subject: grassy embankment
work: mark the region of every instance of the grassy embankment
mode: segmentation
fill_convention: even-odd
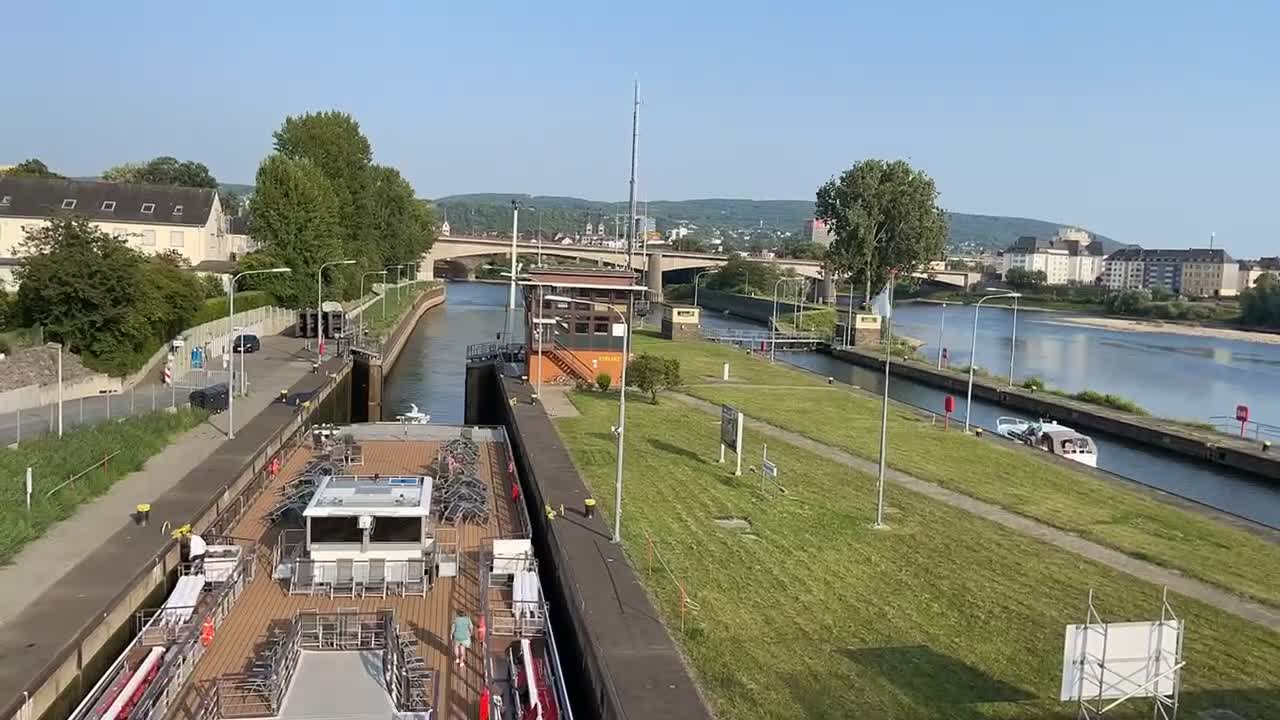
[[[382,301],[374,302],[362,312],[365,332],[368,337],[384,340],[401,318],[414,304],[424,291],[440,286],[439,281],[422,281],[401,286],[398,294],[394,287],[389,287],[385,300],[385,314]]]
[[[1268,541],[1195,512],[1162,503],[1137,490],[1065,466],[1046,457],[995,441],[978,441],[957,431],[944,432],[911,409],[896,405],[889,414],[889,464],[896,469],[1055,526],[1136,557],[1143,558],[1272,605],[1280,607],[1280,548]],[[817,376],[710,343],[671,343],[646,334],[637,336],[636,349],[680,358],[688,393],[713,402],[731,403],[750,416],[869,459],[878,459],[880,398],[841,386],[828,386]],[[718,382],[723,361],[731,362],[731,382]]]
[[[70,517],[80,505],[106,492],[117,480],[143,467],[147,460],[168,446],[177,436],[199,424],[207,415],[200,411],[184,409],[175,413],[157,412],[70,430],[61,438],[47,435],[10,450],[0,451],[0,476],[6,480],[0,487],[0,565],[10,562],[26,544],[40,537],[52,524]],[[121,451],[109,461],[106,471],[97,469],[46,497],[53,488],[116,451]],[[25,477],[26,467],[33,467],[33,491],[31,512],[25,510]]]
[[[758,475],[733,478],[731,466],[715,464],[719,419],[668,398],[657,407],[644,402],[629,403],[625,548],[722,719],[761,718],[1073,718],[1075,705],[1057,702],[1064,625],[1083,621],[1088,590],[1097,589],[1100,610],[1109,621],[1157,618],[1160,589],[909,491],[889,488],[889,530],[873,530],[874,479],[774,439],[767,439],[770,459],[778,463],[788,495],[760,493]],[[1243,717],[1271,717],[1280,705],[1280,636],[1196,602],[1175,597],[1172,604],[1187,623],[1182,711],[1189,716],[1208,708],[1228,708]],[[560,432],[603,509],[612,508],[614,442],[607,429],[616,411],[615,394],[574,393],[581,417],[558,420]],[[820,397],[838,398],[849,418],[828,425],[858,437],[877,415],[851,406],[851,396],[822,389],[787,392],[744,389],[732,399],[744,407],[747,395],[768,395],[762,403],[793,406],[798,416],[810,412],[826,418]],[[697,606],[680,632],[678,591],[660,566],[647,573],[646,530]],[[734,376],[757,383],[798,381],[734,353]],[[894,429],[902,439],[914,429],[913,449],[931,429],[895,412]],[[744,464],[758,465],[763,440],[747,423]],[[1114,711],[1117,718],[1150,717],[1150,704],[1138,703]],[[716,518],[746,518],[750,532],[722,529]],[[690,361],[685,367],[691,382],[711,369]],[[892,456],[901,460],[910,449],[897,442]],[[987,454],[988,471],[996,470],[1001,455]],[[1158,532],[1158,528],[1130,526],[1130,532]],[[644,350],[671,350],[646,341]]]

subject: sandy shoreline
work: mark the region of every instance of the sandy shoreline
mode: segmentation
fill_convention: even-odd
[[[1208,337],[1276,345],[1280,344],[1280,334],[1238,330],[1228,328],[1206,327],[1156,321],[1123,319],[1119,318],[1081,316],[1077,317],[1064,316],[1048,322],[1056,324],[1089,326],[1128,332],[1164,333],[1200,337]]]

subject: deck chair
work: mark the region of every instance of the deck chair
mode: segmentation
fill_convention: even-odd
[[[309,595],[313,593],[314,579],[314,567],[312,561],[299,559],[293,562],[290,580],[289,595]]]
[[[330,597],[355,597],[354,564],[351,558],[336,560],[336,576],[330,588]]]
[[[369,596],[386,597],[387,584],[386,579],[386,559],[369,559],[368,566],[368,576],[362,587],[362,596]]]
[[[401,587],[401,595],[413,595],[425,597],[427,588],[425,573],[426,565],[423,559],[409,559],[407,563],[405,580]]]

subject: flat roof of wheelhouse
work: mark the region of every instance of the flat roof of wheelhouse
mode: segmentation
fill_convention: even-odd
[[[304,517],[351,517],[362,516],[385,517],[424,517],[429,516],[433,482],[430,476],[340,476],[324,477],[304,513]]]

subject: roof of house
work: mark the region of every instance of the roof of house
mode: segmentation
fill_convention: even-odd
[[[1120,249],[1105,258],[1109,261],[1175,262],[1182,263],[1188,262],[1215,263],[1219,264],[1234,262],[1233,258],[1222,249],[1197,248],[1183,249],[1147,249],[1130,247]]]
[[[1021,236],[1005,251],[1006,253],[1025,254],[1032,254],[1044,251],[1065,251],[1068,255],[1075,256],[1087,255],[1092,256],[1103,256],[1102,243],[1094,242],[1083,243],[1077,240],[1065,240],[1057,237],[1044,239],[1033,236]]]
[[[215,189],[63,179],[0,175],[0,217],[49,218],[61,213],[80,215],[94,221],[193,226],[202,226],[207,223],[217,197]]]

